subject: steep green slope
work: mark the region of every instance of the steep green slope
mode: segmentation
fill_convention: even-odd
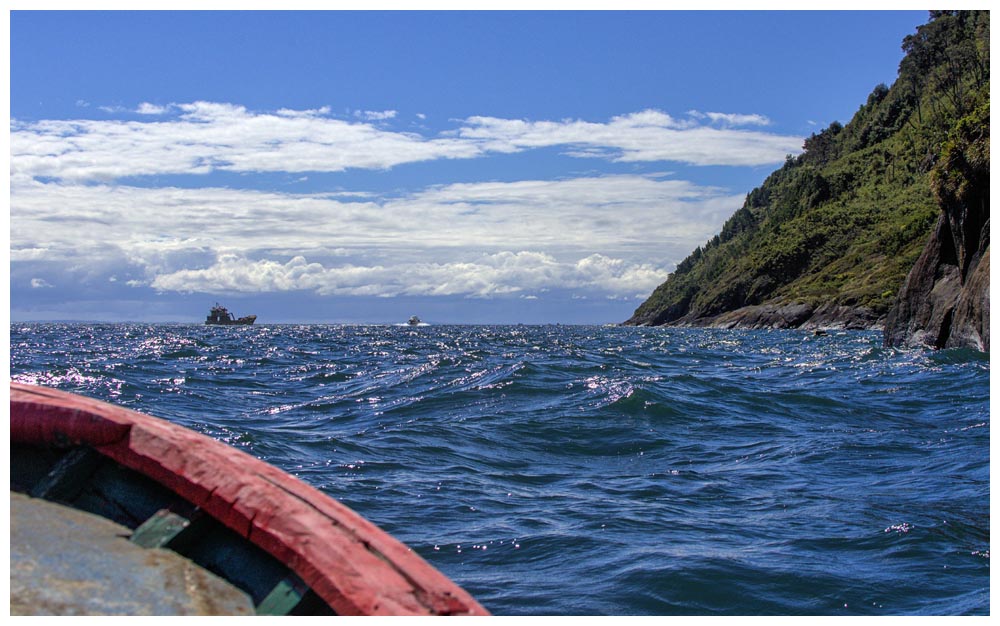
[[[879,323],[893,303],[899,287],[922,250],[941,210],[931,192],[930,173],[957,119],[989,100],[989,13],[984,11],[932,11],[930,21],[904,40],[905,56],[893,87],[877,86],[846,127],[836,122],[806,140],[803,154],[789,160],[748,195],[744,204],[725,224],[721,232],[679,264],[673,274],[639,307],[626,325],[709,324],[725,319],[729,325],[801,325],[814,310],[835,310],[871,325]],[[760,308],[772,311],[791,304],[801,304],[806,314],[792,319],[759,317]],[[732,314],[758,304],[756,318]]]

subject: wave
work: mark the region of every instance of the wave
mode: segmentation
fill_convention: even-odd
[[[818,339],[797,331],[540,326],[431,326],[404,333],[392,326],[264,326],[219,333],[198,325],[121,325],[11,324],[11,378],[78,392],[182,423],[269,461],[329,493],[396,535],[498,614],[989,614],[989,360],[976,352],[883,349],[878,333],[840,333]]]

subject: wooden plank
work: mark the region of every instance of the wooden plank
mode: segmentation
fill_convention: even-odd
[[[182,515],[169,509],[162,509],[155,514],[134,530],[130,540],[137,545],[148,548],[164,547],[191,527],[192,519],[188,516]]]
[[[64,501],[71,500],[83,490],[91,477],[101,463],[104,457],[93,449],[89,447],[80,447],[70,451],[55,464],[46,476],[33,487],[30,493],[32,497]]]
[[[274,588],[256,607],[256,614],[261,615],[267,615],[278,616],[290,614],[302,600],[309,589],[305,582],[291,571],[288,576],[277,584]]]

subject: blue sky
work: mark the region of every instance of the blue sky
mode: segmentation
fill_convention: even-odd
[[[836,121],[846,123],[878,83],[892,84],[901,58],[900,41],[926,20],[925,11],[389,12],[105,12],[15,11],[10,14],[10,291],[12,320],[201,321],[215,301],[266,322],[399,322],[414,314],[436,323],[611,323],[623,321],[692,249],[714,235],[752,189],[800,147],[804,138]]]

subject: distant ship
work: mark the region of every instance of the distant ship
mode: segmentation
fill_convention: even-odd
[[[407,323],[408,325],[413,326],[417,326],[421,324],[421,319],[420,321],[419,317],[414,315],[410,317]]]
[[[207,317],[205,323],[211,325],[252,325],[256,319],[256,315],[251,315],[237,318],[224,307],[217,303],[212,308],[210,313]]]

